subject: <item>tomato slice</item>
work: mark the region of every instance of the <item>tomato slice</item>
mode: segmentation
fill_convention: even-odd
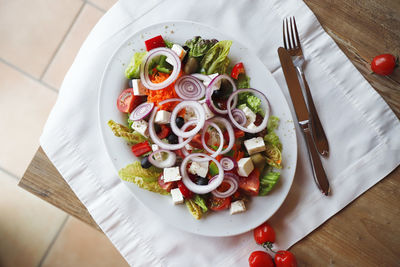
[[[249,175],[248,177],[240,177],[239,180],[239,188],[246,192],[247,193],[253,196],[257,196],[259,192],[260,181],[259,180],[260,172],[256,167]]]
[[[208,206],[211,210],[218,211],[223,210],[229,208],[231,203],[231,199],[230,197],[224,198],[218,198],[214,196],[213,196],[209,198],[208,202]]]
[[[163,124],[161,124],[160,127],[161,127],[161,131],[157,134],[158,138],[162,139],[167,138],[171,131],[171,128]]]
[[[177,181],[178,187],[184,198],[188,199],[192,197],[193,195],[193,193],[186,187],[182,181],[178,181],[178,183]]]
[[[144,101],[144,100],[143,96],[136,96],[133,94],[133,90],[132,88],[128,88],[123,91],[119,96],[117,100],[117,107],[120,112],[127,113],[131,113],[133,110],[135,108]]]
[[[235,64],[234,66],[231,73],[231,77],[235,79],[238,79],[239,75],[240,74],[244,74],[245,72],[244,66],[242,62]]]
[[[193,138],[189,143],[192,147],[200,149],[204,149],[201,139],[201,134],[196,134]],[[207,131],[205,134],[205,141],[207,144],[210,137],[210,135]]]
[[[149,51],[156,48],[161,47],[165,47],[165,43],[161,35],[159,35],[145,41],[145,43],[147,51]]]
[[[171,190],[172,189],[176,187],[176,183],[175,181],[171,182],[164,182],[163,177],[162,179],[163,175],[162,172],[158,178],[158,183],[162,189],[166,190],[166,191],[170,192]]]

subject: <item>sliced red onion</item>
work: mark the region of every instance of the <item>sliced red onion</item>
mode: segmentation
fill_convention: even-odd
[[[222,110],[215,106],[212,97],[212,95],[215,89],[215,85],[223,79],[225,79],[229,81],[232,85],[233,91],[234,93],[237,89],[235,83],[232,78],[225,74],[221,74],[223,75],[219,75],[212,80],[208,86],[206,90],[206,102],[212,112],[221,115],[227,114],[229,110]],[[237,97],[235,97],[234,102],[234,106],[236,106],[237,101]]]
[[[195,73],[190,75],[202,81],[209,82],[211,82],[212,79],[207,75],[202,74],[198,73]]]
[[[234,126],[243,131],[250,133],[257,133],[265,129],[267,126],[270,110],[269,102],[264,94],[257,90],[255,89],[249,88],[247,89],[240,89],[232,93],[228,99],[227,104],[228,115]],[[237,99],[235,96],[240,93],[244,93],[245,92],[249,92],[255,94],[256,94],[258,98],[260,95],[261,100],[265,103],[266,110],[264,111],[265,113],[263,120],[259,126],[249,129],[237,123],[233,116],[232,111],[232,109],[236,104],[237,103],[231,104],[233,99]]]
[[[227,131],[228,132],[229,140],[228,146],[224,149],[222,150],[220,154],[224,154],[230,151],[232,148],[234,144],[235,140],[234,132],[233,128],[231,124],[227,119],[220,117],[215,117],[211,119],[208,121],[213,122],[223,124],[223,125]]]
[[[175,164],[176,160],[176,155],[174,152],[167,150],[163,149],[162,149],[155,151],[148,156],[150,163],[156,167],[161,168],[166,168],[171,167]],[[167,153],[168,155],[167,159],[161,161],[154,159],[153,155],[157,154],[159,153]]]
[[[224,172],[220,163],[214,158],[206,154],[200,153],[194,153],[185,157],[181,164],[180,169],[182,180],[186,187],[191,191],[198,194],[205,194],[210,192],[214,190],[222,183],[224,176]],[[190,160],[199,162],[200,161],[210,161],[210,160],[214,162],[218,168],[219,173],[215,179],[207,185],[198,185],[192,182],[192,181],[188,175],[187,170],[187,165]]]
[[[187,122],[181,127],[182,132],[183,131],[185,131],[189,126],[197,123],[197,121],[196,120],[192,120]],[[184,155],[187,156],[190,154],[186,148],[187,147],[183,147],[181,150]],[[179,143],[183,142],[183,137],[179,136],[178,137]]]
[[[237,191],[238,187],[238,180],[237,180],[231,176],[227,175],[226,176],[227,172],[223,180],[223,182],[224,182],[228,183],[230,186],[231,187],[227,190],[223,192],[218,191],[218,188],[212,191],[211,193],[216,197],[220,198],[224,198],[228,197],[232,195]],[[208,182],[212,182],[215,176],[214,177]]]
[[[184,75],[177,79],[177,80],[175,84],[175,90],[178,96],[183,99],[190,100],[198,100],[205,96],[205,87],[203,83],[198,79],[190,75]]]
[[[202,131],[201,139],[204,149],[210,153],[211,153],[211,157],[215,157],[221,153],[223,146],[224,141],[223,134],[220,128],[216,123],[207,121]],[[220,143],[218,149],[215,151],[209,148],[206,143],[205,140],[205,134],[207,131],[208,126],[210,126],[216,129],[219,135],[220,139]]]
[[[222,167],[225,171],[229,171],[235,169],[233,168],[237,167],[237,161],[230,157],[223,157],[220,161]]]
[[[193,101],[185,100],[180,103],[176,105],[172,112],[171,117],[170,125],[172,130],[178,137],[180,136],[184,138],[187,138],[193,136],[199,132],[203,127],[205,122],[205,112],[203,107],[197,101]],[[196,117],[197,124],[195,128],[187,132],[184,131],[178,128],[176,124],[176,119],[178,112],[184,108],[189,107],[193,109],[195,113]]]
[[[241,109],[235,108],[232,111],[232,113],[233,117],[238,124],[242,126],[246,126],[245,125],[247,121],[246,115]]]
[[[145,58],[140,67],[140,78],[143,85],[148,89],[153,90],[157,90],[162,89],[168,86],[174,82],[178,77],[181,70],[181,60],[175,52],[168,48],[162,47],[156,48],[148,52]],[[148,70],[149,66],[154,58],[162,55],[166,56],[172,64],[173,68],[172,72],[168,78],[164,81],[160,83],[152,83],[149,77]]]
[[[154,107],[154,103],[151,103],[145,102],[136,107],[130,115],[129,118],[130,120],[135,121],[141,120],[148,116],[150,114]]]
[[[190,142],[193,138],[193,136],[180,143],[176,144],[173,144],[165,143],[159,139],[155,131],[154,125],[154,121],[158,108],[159,107],[154,107],[154,108],[150,116],[149,123],[149,133],[151,138],[153,142],[159,146],[161,148],[169,150],[176,150],[180,149]],[[162,105],[169,102],[178,101],[182,101],[181,99],[173,98],[172,99],[168,99],[161,102],[158,104]]]

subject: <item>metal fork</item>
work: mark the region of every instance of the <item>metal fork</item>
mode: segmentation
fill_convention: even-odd
[[[310,90],[304,74],[303,67],[305,61],[296,24],[294,16],[289,19],[288,21],[287,17],[283,22],[283,40],[284,46],[292,58],[294,64],[300,77],[299,80],[302,87],[306,94],[306,100],[308,107],[310,115],[310,122],[313,139],[318,152],[323,156],[328,156],[329,152],[329,147],[327,139],[323,128],[317,113]]]

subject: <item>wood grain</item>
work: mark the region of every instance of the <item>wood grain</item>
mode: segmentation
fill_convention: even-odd
[[[361,196],[309,235],[293,246],[291,250],[296,256],[300,266],[400,266],[400,196],[399,192],[400,184],[400,167]],[[361,1],[351,0],[304,0],[315,14],[323,27],[334,40],[361,73],[386,101],[398,117],[400,117],[400,68],[396,69],[395,73],[388,77],[379,76],[371,73],[369,66],[371,59],[376,55],[384,53],[400,54],[400,0],[365,0]],[[86,209],[48,159],[40,147],[20,182],[20,186],[78,218],[98,228]]]

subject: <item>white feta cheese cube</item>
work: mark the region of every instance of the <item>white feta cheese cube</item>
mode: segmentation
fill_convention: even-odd
[[[132,124],[132,129],[138,132],[144,136],[147,137],[149,137],[148,128],[148,123],[144,120],[140,120],[138,121],[134,121]]]
[[[158,110],[155,117],[155,123],[160,124],[166,124],[170,123],[171,115],[171,113],[167,111],[163,110]]]
[[[192,162],[190,168],[189,167],[189,172],[195,175],[201,176],[201,177],[205,178],[208,172],[208,168],[209,162],[207,161],[203,162]]]
[[[244,141],[244,144],[250,156],[251,155],[252,155],[259,152],[265,151],[266,149],[264,141],[262,137],[254,137],[254,138],[247,140]]]
[[[169,182],[182,180],[180,179],[182,178],[180,174],[179,167],[170,167],[168,168],[164,168],[163,170],[163,174],[164,182]]]
[[[146,95],[146,89],[141,82],[140,79],[132,79],[132,84],[133,94],[136,96],[142,96]]]
[[[243,200],[238,200],[236,201],[231,203],[230,209],[230,213],[231,215],[244,212],[246,211],[246,208]]]
[[[250,122],[252,123],[248,124],[246,128],[249,129],[253,129],[257,127],[254,123],[255,122]]]
[[[179,188],[175,188],[170,191],[172,198],[173,203],[176,205],[176,204],[180,204],[184,202],[184,199],[182,193],[181,193]]]
[[[240,109],[245,113],[247,120],[247,124],[246,126],[250,124],[255,122],[256,118],[256,115],[251,109],[244,105],[241,105]]]
[[[170,49],[175,52],[181,60],[185,57],[186,53],[186,52],[183,48],[183,47],[177,44],[173,44],[172,48]],[[173,65],[173,61],[168,57],[167,56],[166,62],[167,62],[172,65]]]
[[[214,117],[215,115],[209,108],[207,104],[208,103],[203,103],[202,105],[205,111],[205,115],[206,119],[207,120]]]
[[[156,153],[155,155],[154,153],[154,158],[158,161],[162,161],[162,154],[160,153]],[[151,147],[153,152],[159,150],[159,146],[155,144],[152,144]]]
[[[219,75],[220,74],[216,73],[214,74],[209,75],[207,76],[211,79],[204,81],[203,80],[203,84],[207,87],[213,79]],[[221,81],[219,81],[215,86],[215,90],[219,90],[220,88]]]
[[[238,168],[237,173],[241,176],[248,177],[249,174],[254,170],[254,166],[252,161],[250,157],[246,158],[243,158],[238,161]]]

